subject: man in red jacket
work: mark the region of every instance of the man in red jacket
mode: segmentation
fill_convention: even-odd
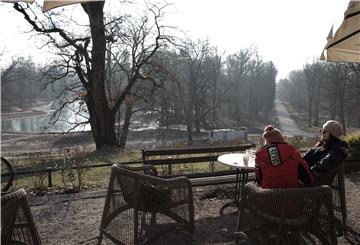
[[[301,182],[307,184],[312,183],[314,179],[313,175],[308,166],[302,158],[299,151],[290,144],[286,142],[280,130],[269,125],[264,128],[263,138],[265,139],[265,144],[261,149],[256,152],[255,163],[255,173],[257,182],[261,188],[288,188],[299,187]]]

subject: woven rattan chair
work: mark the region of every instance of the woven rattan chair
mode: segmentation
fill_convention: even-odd
[[[26,197],[26,192],[22,189],[20,189],[15,191],[1,196],[1,245],[27,244],[31,244],[36,245],[41,243],[30,209],[28,205]]]
[[[134,168],[113,165],[100,228],[99,245],[104,236],[117,244],[148,244],[163,236],[167,232],[173,230],[180,230],[192,234],[194,231],[194,213],[193,196],[191,183],[187,177],[179,177],[168,179],[159,178],[155,168],[151,166],[146,166]]]
[[[346,195],[345,189],[344,166],[344,161],[336,167],[338,168],[334,168],[331,172],[323,174],[318,174],[320,173],[315,174],[316,180],[315,185],[328,185],[331,187],[332,191],[333,205],[335,217],[335,226],[337,229],[339,237],[345,233],[346,233],[347,223],[347,218]]]
[[[244,189],[239,209],[239,213],[237,227],[236,231],[241,231],[245,232],[253,244],[338,244],[334,234],[333,213],[331,193],[330,187],[326,186],[298,188],[263,189],[252,183],[247,183]]]
[[[235,240],[237,245],[251,245],[251,243],[248,237],[244,232],[238,231],[236,232],[235,233]]]

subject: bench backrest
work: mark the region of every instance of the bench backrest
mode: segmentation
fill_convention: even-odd
[[[232,146],[218,147],[196,148],[177,149],[155,150],[148,150],[142,149],[142,153],[143,161],[145,165],[154,165],[152,166],[167,165],[168,167],[168,174],[173,176],[172,165],[177,164],[203,163],[207,162],[212,163],[217,161],[218,156],[226,153],[241,152],[245,151],[245,150],[255,146],[254,144],[244,144],[242,145]],[[202,173],[195,174],[201,177]],[[190,177],[192,175],[185,175]]]

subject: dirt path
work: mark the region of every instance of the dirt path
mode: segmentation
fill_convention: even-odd
[[[75,132],[64,135],[60,134],[24,133],[7,133],[1,132],[1,149],[2,153],[6,156],[11,155],[18,155],[26,153],[42,152],[46,153],[46,152],[50,153],[63,152],[66,148],[70,148],[77,145],[92,145],[93,141],[90,132],[78,133]]]
[[[26,111],[22,112],[18,112],[6,113],[1,113],[1,121],[16,119],[21,118],[28,117],[32,117],[41,115],[45,115],[46,113],[47,112],[37,111]]]
[[[310,137],[316,137],[316,135],[312,133],[309,133],[303,130],[299,129],[294,121],[290,116],[287,110],[283,104],[280,100],[276,100],[275,103],[275,107],[280,126],[280,127],[282,131],[285,135],[297,136]]]

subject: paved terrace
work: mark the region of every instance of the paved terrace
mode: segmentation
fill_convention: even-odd
[[[98,229],[100,222],[105,198],[106,190],[98,190],[66,195],[35,197],[30,198],[31,209],[42,240],[43,244],[97,244]],[[220,207],[229,201],[226,192],[226,188],[222,190],[217,187],[203,187],[194,189],[195,215],[195,234],[190,238],[183,235],[176,234],[168,236],[166,241],[159,241],[155,244],[169,244],[173,245],[182,244],[191,244],[196,245],[209,244],[213,245],[228,244],[234,244],[233,236],[236,226],[237,216],[230,213],[237,210],[226,209],[231,212],[220,217],[219,212]],[[360,190],[359,186],[360,182],[360,172],[346,174],[346,184],[348,211],[350,232],[347,238],[343,237],[338,238],[338,244],[360,244],[360,210],[359,206]],[[102,244],[112,244],[106,241]]]

